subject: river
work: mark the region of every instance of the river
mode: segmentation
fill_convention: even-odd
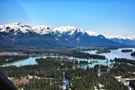
[[[2,67],[9,66],[22,66],[29,65],[33,65],[37,64],[36,59],[39,58],[44,58],[49,57],[56,58],[60,57],[58,58],[67,58],[73,60],[73,59],[79,61],[87,61],[92,64],[85,65],[80,67],[87,69],[86,68],[88,65],[90,68],[94,68],[95,65],[104,65],[110,67],[111,64],[114,64],[114,62],[110,62],[110,59],[114,59],[115,57],[118,58],[124,58],[131,59],[135,60],[135,57],[133,56],[131,56],[131,52],[127,52],[125,53],[121,52],[122,49],[126,49],[125,48],[121,48],[116,50],[111,50],[111,52],[107,53],[102,53],[98,55],[102,55],[106,56],[107,59],[101,59],[103,60],[99,59],[88,59],[76,58],[64,56],[46,56],[34,57],[30,57],[27,59],[23,59],[25,60],[18,61],[8,64],[1,65]],[[91,51],[83,51],[83,52],[92,54],[96,54],[96,51],[98,50],[93,50]],[[134,51],[135,51],[135,48],[128,48],[131,49]]]
[[[113,64],[115,62],[110,62],[110,60],[106,59],[88,59],[76,58],[61,56],[42,56],[40,57],[29,57],[28,59],[20,60],[22,61],[17,61],[12,63],[1,65],[2,67],[11,66],[18,66],[33,65],[38,64],[36,61],[36,59],[41,58],[48,58],[46,57],[59,58],[57,57],[62,58],[68,58],[70,61],[70,59],[73,60],[77,60],[78,62],[83,61],[87,61],[92,64],[85,65],[79,66],[82,68],[86,69],[88,65],[90,68],[94,68],[95,65],[104,65],[110,67],[112,63]]]
[[[121,52],[122,49],[133,49],[131,50],[135,51],[135,48],[120,48],[115,50],[111,50],[111,52],[107,53],[102,53],[98,55],[102,55],[109,59],[114,59],[115,57],[118,58],[124,58],[131,59],[135,60],[135,56],[131,56],[131,53],[133,52]],[[93,50],[89,51],[83,51],[83,52],[92,54],[96,54],[97,50]]]

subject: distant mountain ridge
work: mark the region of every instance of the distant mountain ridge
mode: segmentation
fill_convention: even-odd
[[[49,48],[69,47],[95,47],[99,46],[103,47],[107,46],[123,46],[124,44],[117,42],[114,41],[110,39],[108,39],[104,36],[99,34],[100,35],[89,35],[85,30],[78,28],[67,26],[60,27],[52,29],[46,26],[37,26],[23,25],[20,23],[11,23],[13,24],[1,25],[0,28],[0,38],[4,39],[3,40],[3,42],[11,44],[16,46],[31,47]],[[1,44],[0,46],[2,46]]]
[[[113,36],[103,35],[105,38],[110,40],[116,42],[123,44],[125,44],[127,46],[135,46],[135,36],[134,35],[130,35],[128,34],[124,36]],[[95,36],[102,35],[94,32],[88,31],[87,31],[87,33],[91,36]]]

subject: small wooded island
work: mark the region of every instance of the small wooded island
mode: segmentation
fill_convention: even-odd
[[[96,54],[106,53],[110,53],[111,51],[108,49],[100,49],[98,50],[97,50]]]
[[[121,52],[133,52],[133,50],[131,49],[125,49],[121,50]]]
[[[131,53],[131,56],[135,56],[135,51]]]

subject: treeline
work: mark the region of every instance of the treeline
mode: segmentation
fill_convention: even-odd
[[[27,56],[0,56],[0,65],[1,65],[5,64],[10,63],[21,60],[26,59],[29,57]]]
[[[98,49],[96,53],[98,54],[105,53],[110,53],[112,51],[108,49]]]
[[[80,51],[71,49],[72,50],[68,49],[62,49],[60,50],[54,49],[52,50],[21,50],[23,51],[18,50],[18,52],[22,52],[23,54],[30,55],[57,55],[62,56],[60,55],[65,56],[69,56],[78,58],[82,58],[91,59],[89,58],[98,59],[106,59],[106,57],[101,55],[92,54],[81,52]]]
[[[82,58],[91,59],[89,58],[98,59],[106,59],[106,57],[101,55],[92,54],[81,52],[75,51],[71,51],[73,52],[62,54],[64,55],[73,57],[78,58]]]
[[[135,80],[133,80],[129,82],[129,85],[135,90]]]
[[[81,61],[78,63],[83,64],[88,64],[88,61]]]
[[[121,52],[132,52],[134,50],[130,49],[125,49],[121,50]]]
[[[122,58],[115,58],[114,61],[119,62],[128,63],[134,65],[135,65],[135,60],[133,60]]]

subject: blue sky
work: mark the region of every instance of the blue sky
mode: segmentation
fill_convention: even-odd
[[[2,25],[10,23],[19,22],[23,24],[36,25],[45,25],[50,27],[53,28],[61,26],[72,26],[81,28],[85,30],[88,30],[103,34],[110,35],[123,35],[130,34],[135,35],[135,0],[0,0],[0,24]]]

